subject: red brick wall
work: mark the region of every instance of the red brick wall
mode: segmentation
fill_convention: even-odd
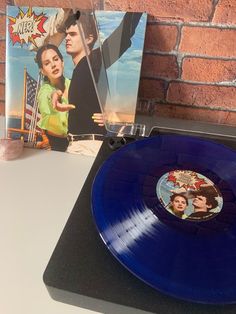
[[[162,0],[153,1],[133,0],[126,1],[122,0],[105,1],[105,8],[134,11],[144,10],[149,14],[141,79],[139,95],[145,100],[150,99],[155,106],[155,110],[158,115],[197,120],[236,125],[236,1],[228,0],[174,0],[170,1]]]
[[[149,14],[139,94],[142,100],[151,100],[155,107],[156,114],[163,116],[168,116],[236,125],[236,1],[230,0],[174,0],[170,1],[164,0],[97,0],[97,7],[103,8],[107,10],[145,11]],[[0,109],[3,113],[4,93],[4,27],[0,28]],[[17,0],[17,4],[28,4],[42,6],[66,6],[71,1],[53,0],[38,0],[30,1]],[[4,21],[4,1],[0,0],[0,22]]]

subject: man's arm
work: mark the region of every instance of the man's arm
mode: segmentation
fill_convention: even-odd
[[[73,13],[71,9],[58,9],[58,11],[55,15],[51,15],[45,23],[44,27],[45,31],[46,32],[44,36],[39,37],[35,39],[35,44],[36,42],[37,47],[33,46],[34,45],[30,46],[30,50],[36,50],[42,46],[50,43],[51,44],[55,44],[53,45],[59,46],[65,37],[65,33],[63,28],[65,22],[69,16]]]
[[[102,50],[104,59],[105,67],[107,68],[109,67],[120,58],[125,51],[131,46],[131,39],[135,32],[137,26],[139,22],[142,15],[142,13],[134,13],[126,12],[123,19],[119,26],[115,29],[111,35],[105,40],[102,46]]]

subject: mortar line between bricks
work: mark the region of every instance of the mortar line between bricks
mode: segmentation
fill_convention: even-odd
[[[175,83],[180,83],[192,85],[202,85],[211,86],[228,87],[236,87],[236,82],[231,82],[227,81],[223,82],[200,82],[188,80],[178,79],[168,78],[160,76],[141,76],[141,79],[157,80],[161,80],[170,83],[174,82]]]
[[[220,0],[212,0],[213,8],[212,6],[212,11],[209,17],[209,20],[212,21],[214,17],[217,5],[219,1]]]
[[[191,54],[191,55],[187,53],[182,53],[182,58],[199,58],[208,60],[211,59],[209,60],[224,61],[236,61],[236,57],[225,57],[223,56],[224,57],[218,56],[220,57],[215,56],[211,56],[201,55],[195,54],[197,55]]]
[[[180,42],[181,41],[182,31],[182,27],[180,24],[177,28],[178,32],[177,33],[176,43],[175,48],[173,51],[178,51]]]
[[[164,98],[166,102],[169,87],[169,83],[170,82],[166,81],[164,83]]]
[[[148,21],[147,25],[157,25],[176,26],[181,26],[186,27],[184,26],[193,27],[203,27],[208,28],[225,29],[236,29],[236,23],[234,24],[217,23],[207,22],[186,22],[174,21],[174,20],[170,22],[171,21],[162,21],[158,20],[156,21]]]
[[[184,58],[188,57],[189,58],[194,58],[211,59],[215,60],[232,61],[236,61],[236,57],[215,56],[211,56],[198,54],[182,53],[183,52],[173,50],[169,52],[157,51],[144,50],[144,55],[151,55],[170,56],[174,56],[178,57],[181,53],[181,57]]]
[[[185,22],[183,26],[193,27],[197,27],[212,28],[218,29],[235,30],[236,28],[236,24],[223,24],[217,23],[195,22]]]
[[[178,78],[181,78],[182,74],[182,69],[183,57],[181,53],[178,53],[177,56],[176,61],[177,59],[178,69]],[[182,35],[182,26],[178,26],[177,40],[176,41],[175,51],[178,51],[179,49],[179,47]]]
[[[154,21],[147,21],[147,25],[157,25],[172,26],[181,26],[185,23],[184,22],[176,21],[171,22],[169,21],[156,20]]]
[[[215,107],[209,106],[200,106],[184,104],[178,104],[173,102],[169,102],[163,103],[163,102],[156,101],[156,103],[158,102],[158,104],[164,107],[164,106],[173,105],[178,107],[182,107],[198,109],[202,109],[214,111],[232,112],[236,113],[236,109],[233,109],[223,108],[219,106]]]

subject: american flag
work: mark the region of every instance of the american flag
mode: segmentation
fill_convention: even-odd
[[[40,118],[40,114],[38,111],[38,106],[36,98],[37,90],[37,81],[33,78],[26,71],[26,99],[25,112],[24,129],[34,131],[35,129],[40,130],[36,125]]]

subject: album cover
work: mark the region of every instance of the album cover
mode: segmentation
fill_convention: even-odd
[[[20,138],[24,140],[26,146],[93,156],[97,154],[103,139],[107,134],[106,127],[106,109],[109,102],[109,109],[118,102],[123,102],[125,108],[129,108],[129,121],[134,121],[140,73],[147,16],[141,13],[101,11],[86,11],[78,10],[73,13],[71,9],[55,8],[7,6],[6,79],[6,123],[7,133],[10,138]]]

